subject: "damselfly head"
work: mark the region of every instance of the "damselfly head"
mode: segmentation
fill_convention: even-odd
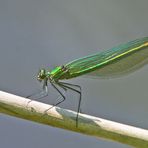
[[[40,69],[37,77],[37,80],[40,81],[44,80],[46,77],[46,70],[44,69]]]

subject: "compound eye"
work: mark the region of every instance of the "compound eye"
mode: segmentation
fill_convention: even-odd
[[[39,81],[43,80],[46,76],[46,70],[44,69],[43,69],[39,70],[39,72],[37,78]]]

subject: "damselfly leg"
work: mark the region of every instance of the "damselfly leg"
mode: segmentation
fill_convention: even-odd
[[[78,117],[81,110],[80,108],[81,104],[82,93],[81,92],[81,87],[78,85],[67,83],[63,82],[59,82],[58,85],[61,85],[59,86],[64,87],[73,91],[79,94],[79,99],[77,111],[76,122],[76,128],[78,125]],[[78,90],[72,87],[76,87],[80,90]]]

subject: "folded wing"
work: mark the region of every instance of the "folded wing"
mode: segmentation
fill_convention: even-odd
[[[96,76],[102,78],[118,77],[129,73],[134,71],[139,68],[148,63],[148,37],[143,38],[139,39],[127,43],[125,44],[120,45],[116,47],[100,53],[85,57],[71,62],[67,64],[66,65],[66,66],[69,70],[71,77],[74,77],[86,74]]]

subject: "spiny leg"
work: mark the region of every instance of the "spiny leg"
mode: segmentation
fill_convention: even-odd
[[[35,100],[40,99],[45,97],[48,96],[48,90],[46,86],[45,89],[43,89],[42,91],[36,93],[34,93],[26,97],[26,98],[34,98]],[[38,96],[39,96],[39,97]],[[38,98],[37,97],[38,97]]]
[[[68,85],[73,87],[73,86],[78,88],[79,90],[78,94],[80,91],[81,93],[81,86],[74,84],[63,82],[59,82],[65,85]],[[81,106],[79,109],[79,113],[82,113]],[[80,107],[81,105],[81,100],[79,100],[80,102]]]
[[[81,91],[81,86],[74,84],[63,82],[58,82],[58,85],[60,83],[61,85],[61,83],[65,85],[63,86],[67,85],[72,86],[79,88],[79,91]]]
[[[77,93],[81,92],[81,86],[74,84],[62,82],[58,82],[61,84],[61,83],[65,85],[63,86],[68,85],[73,86],[79,88],[79,92]],[[79,110],[80,114],[81,112],[81,107]],[[70,86],[69,90],[71,88]],[[75,92],[75,89],[74,90]]]
[[[35,99],[35,100],[43,98],[47,96],[48,96],[48,90],[47,83],[47,79],[45,79],[43,84],[43,88],[41,92],[37,93],[34,93],[26,97],[27,98],[34,97]],[[33,101],[34,100],[30,100],[29,102],[28,100],[27,107],[29,103]],[[37,99],[36,96],[39,96]]]
[[[46,110],[45,109],[45,113],[49,110],[55,106],[57,106],[63,102],[64,102],[66,98],[64,94],[52,83],[51,84],[58,92],[62,97],[63,99],[55,104],[52,104],[54,105]],[[62,87],[66,92],[67,90],[65,87]]]
[[[76,121],[76,127],[78,127],[78,118],[80,111],[81,101],[81,87],[79,85],[71,84],[63,82],[58,82],[59,85],[67,88],[73,90],[73,91],[78,93],[79,95],[79,100],[77,112]],[[71,87],[68,87],[70,86],[74,86],[79,88],[80,90],[80,91],[77,90]],[[69,86],[67,86],[68,84]]]

